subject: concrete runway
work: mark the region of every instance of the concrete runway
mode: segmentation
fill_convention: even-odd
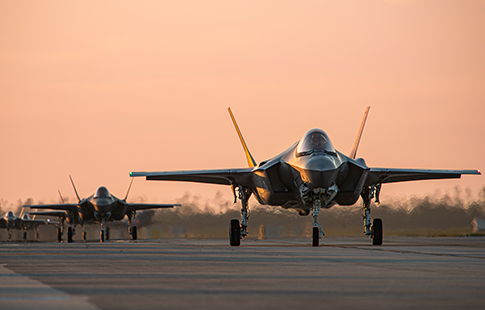
[[[317,308],[346,309],[352,308],[375,309],[485,309],[485,237],[440,238],[386,237],[383,246],[371,246],[368,238],[340,238],[324,237],[322,247],[311,248],[309,239],[243,240],[241,247],[230,247],[227,240],[198,240],[176,239],[148,241],[112,241],[104,243],[28,243],[0,242],[0,309],[230,309],[290,309]]]

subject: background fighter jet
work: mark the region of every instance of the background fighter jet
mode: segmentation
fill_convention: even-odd
[[[56,211],[43,211],[31,212],[27,212],[27,214],[35,216],[37,215],[42,216],[43,216],[57,217],[59,221],[55,222],[57,225],[57,238],[58,242],[62,242],[62,240],[64,232],[64,223],[66,219],[67,219],[69,223],[73,223],[75,217],[68,211],[63,210],[60,210]],[[80,224],[80,220],[76,218],[76,224]],[[84,238],[85,240],[85,236],[83,236]]]
[[[11,240],[12,236],[12,229],[23,230],[23,240],[27,240],[27,230],[36,229],[36,236],[38,239],[38,234],[37,230],[39,225],[53,224],[57,224],[57,222],[52,222],[49,220],[31,219],[28,214],[23,214],[19,217],[15,216],[14,211],[8,211],[4,217],[0,219],[0,228],[6,229],[8,232],[8,239]]]
[[[346,205],[354,205],[360,196],[364,200],[362,213],[364,220],[365,234],[372,237],[373,245],[382,245],[383,228],[381,219],[375,219],[371,225],[370,210],[372,198],[379,204],[379,194],[383,183],[431,179],[461,178],[461,174],[480,174],[479,170],[437,170],[415,169],[369,168],[361,157],[356,159],[357,150],[370,107],[367,107],[351,153],[347,156],[335,150],[328,136],[322,129],[312,129],[306,132],[303,137],[280,155],[257,164],[250,153],[230,109],[229,112],[246,154],[249,168],[237,169],[205,170],[165,172],[130,172],[131,177],[145,176],[147,180],[161,180],[186,181],[229,185],[233,189],[234,201],[240,199],[242,204],[241,213],[242,221],[232,219],[230,229],[230,244],[237,247],[240,243],[240,238],[247,236],[248,200],[253,193],[260,204],[296,209],[300,215],[308,215],[311,211],[313,218],[313,227],[312,246],[318,246],[320,237],[324,235],[317,221],[321,208],[329,208],[335,204]]]
[[[124,199],[120,199],[110,194],[107,188],[102,186],[96,190],[95,194],[83,199],[80,198],[71,177],[70,179],[79,203],[45,204],[47,205],[24,205],[23,207],[39,209],[44,209],[63,210],[64,214],[59,213],[45,214],[57,216],[64,218],[72,225],[68,227],[68,242],[72,242],[73,236],[75,233],[75,225],[79,224],[83,226],[83,240],[86,241],[86,227],[85,223],[101,223],[100,242],[104,242],[106,237],[105,222],[122,220],[127,215],[129,223],[129,232],[132,236],[133,241],[137,239],[137,231],[136,226],[132,226],[132,221],[135,217],[137,211],[142,210],[164,208],[171,208],[182,205],[178,204],[158,204],[136,203],[127,203],[126,200],[133,181],[132,179],[126,195]],[[58,231],[61,235],[63,233]]]

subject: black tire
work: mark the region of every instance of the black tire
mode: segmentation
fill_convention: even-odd
[[[62,232],[60,228],[58,228],[57,231],[57,238],[58,242],[62,242],[63,241],[62,238]]]
[[[229,232],[230,244],[232,246],[240,246],[241,236],[241,230],[240,226],[239,221],[238,219],[232,219],[230,223],[230,228]]]
[[[137,228],[135,225],[132,229],[132,240],[137,240]]]
[[[104,242],[105,240],[105,231],[101,230],[100,233],[100,242]]]
[[[383,229],[382,220],[377,218],[373,220],[373,225],[372,244],[375,245],[382,245],[383,239]]]
[[[110,236],[110,230],[108,226],[106,229],[106,234],[105,239],[108,240],[109,240]]]
[[[317,226],[313,226],[312,235],[312,246],[317,247],[319,246],[320,232],[320,228]]]
[[[87,233],[86,231],[83,231],[83,241],[86,241],[86,237]]]
[[[23,240],[26,241],[27,239],[27,233],[25,230],[23,233]]]
[[[72,227],[68,227],[68,243],[72,243],[73,241],[73,232]]]

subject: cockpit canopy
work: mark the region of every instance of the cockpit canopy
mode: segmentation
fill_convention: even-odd
[[[6,217],[7,217],[11,218],[15,216],[13,212],[14,211],[8,211],[6,215]]]
[[[107,198],[111,198],[111,196],[107,188],[103,186],[102,186],[98,188],[94,196],[94,198],[101,198],[99,197]]]
[[[300,141],[298,146],[297,151],[298,156],[308,155],[317,152],[328,152],[335,153],[335,150],[330,140],[327,135],[323,130],[319,129],[311,129],[305,133],[303,137]]]

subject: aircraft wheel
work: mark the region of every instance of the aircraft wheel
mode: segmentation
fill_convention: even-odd
[[[73,241],[73,232],[72,227],[68,227],[68,243],[72,243]]]
[[[230,232],[229,230],[230,244],[232,246],[240,246],[241,234],[241,228],[239,222],[240,221],[236,219],[232,219],[230,223]]]
[[[320,232],[320,228],[317,226],[313,226],[312,235],[312,246],[317,247],[319,246]]]
[[[58,242],[62,242],[62,232],[60,228],[58,228],[57,231],[57,238]]]
[[[373,227],[372,244],[375,245],[382,245],[383,239],[383,229],[382,220],[377,218],[373,220]]]
[[[27,239],[27,232],[24,231],[23,234],[23,240],[26,241]]]
[[[137,228],[135,225],[132,229],[132,238],[133,240],[137,240]]]
[[[87,233],[86,231],[83,231],[83,241],[86,241],[86,237]]]
[[[105,231],[101,230],[100,233],[100,242],[104,242],[105,240]]]
[[[106,238],[104,239],[109,240],[110,236],[110,229],[108,226],[106,229],[106,237],[105,235]]]

